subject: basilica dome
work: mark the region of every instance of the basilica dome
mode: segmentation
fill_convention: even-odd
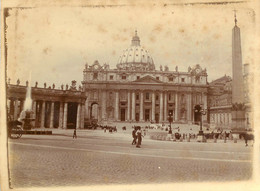
[[[153,60],[148,51],[143,48],[140,44],[140,39],[137,35],[137,31],[135,31],[135,36],[133,36],[132,41],[132,43],[130,47],[126,49],[123,53],[119,58],[117,66],[117,69],[122,70],[126,70],[145,71],[153,71],[155,70],[155,66]]]

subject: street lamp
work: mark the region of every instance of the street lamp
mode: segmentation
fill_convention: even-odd
[[[206,109],[202,109],[202,105],[196,105],[195,108],[195,114],[196,112],[199,116],[200,120],[200,129],[198,135],[198,141],[202,141],[201,142],[203,141],[204,132],[203,134],[202,125],[202,115],[206,115],[207,111]]]
[[[169,134],[172,134],[171,124],[173,121],[173,114],[170,112],[169,111],[168,120],[170,124]]]

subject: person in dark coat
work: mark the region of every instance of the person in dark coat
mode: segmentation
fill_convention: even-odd
[[[132,140],[132,145],[135,145],[136,143],[137,136],[136,133],[137,130],[135,126],[132,132],[133,142]]]
[[[136,132],[137,136],[137,142],[136,147],[139,148],[140,148],[140,147],[142,140],[142,135],[141,128],[139,125],[138,128]]]
[[[77,136],[76,134],[76,130],[75,128],[73,135],[73,140],[75,138],[76,140]]]

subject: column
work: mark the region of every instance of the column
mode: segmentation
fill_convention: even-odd
[[[45,101],[42,101],[42,105],[41,116],[41,128],[44,128],[45,122]]]
[[[18,118],[18,102],[17,98],[14,102],[14,120],[17,120]]]
[[[14,110],[15,106],[14,105],[15,103],[13,99],[10,99],[10,106],[9,113],[12,121],[13,119],[14,121]]]
[[[24,102],[25,102],[22,98],[20,101],[20,107],[19,114],[23,111],[24,107]],[[31,109],[32,109],[32,108],[31,107]]]
[[[37,102],[38,101],[34,100],[32,106],[33,113],[34,117],[35,120],[36,118],[36,110]]]
[[[81,120],[80,122],[81,114],[81,105],[82,104],[78,103],[77,110],[77,114],[76,125],[76,129],[79,129],[80,128]]]
[[[80,128],[82,128],[83,130],[84,126],[84,121],[85,117],[84,119],[85,113],[85,109],[84,104],[82,104],[81,109],[81,123]]]
[[[160,113],[159,118],[160,124],[163,120],[163,92],[160,92],[160,107],[159,105],[160,109],[159,107]]]
[[[141,122],[144,121],[143,114],[143,102],[144,104],[143,97],[143,91],[141,91],[140,94],[140,120]]]
[[[179,112],[179,108],[177,107],[179,107],[178,96],[178,92],[176,92],[175,95],[175,121],[178,121]]]
[[[167,101],[168,95],[167,97],[167,93],[165,90],[164,95],[164,121],[168,121],[168,117],[167,106]]]
[[[127,94],[128,98],[127,109],[127,120],[130,121],[131,107],[131,98],[130,91],[128,91],[128,96]]]
[[[64,113],[63,118],[63,128],[66,129],[67,129],[67,116],[68,108],[68,104],[66,101],[64,104],[64,111],[63,115]]]
[[[53,128],[54,112],[54,102],[51,102],[51,106],[50,119],[50,128]]]
[[[192,117],[191,119],[192,113],[192,108],[191,99],[191,95],[189,92],[187,95],[187,121],[190,122],[192,121]]]
[[[119,92],[117,91],[115,92],[116,96],[115,103],[115,108],[114,112],[116,112],[114,114],[116,122],[117,120],[118,122],[118,118],[119,114],[118,116],[119,112]]]
[[[97,110],[97,114],[98,122],[102,121],[101,120],[101,107],[102,106],[98,105]],[[92,107],[92,109],[93,109],[93,108]],[[93,112],[93,111],[92,110],[92,112]]]
[[[64,103],[60,102],[59,116],[59,127],[60,129],[63,128],[63,104]]]
[[[135,93],[133,90],[132,95],[132,121],[133,121],[137,120],[135,118],[135,104],[136,106],[135,99]]]
[[[34,120],[32,123],[35,128],[36,126],[36,122],[37,118],[36,113],[36,108],[37,104],[36,100],[33,100],[32,105],[33,116],[32,117]]]
[[[87,119],[88,119],[91,117],[90,114],[89,110],[90,112],[89,107],[89,103],[88,99],[89,99],[88,96],[85,102],[85,114],[84,114]]]
[[[230,111],[229,116],[229,123],[231,126],[232,122],[232,115]]]
[[[156,121],[155,120],[155,93],[153,90],[152,95],[152,122]]]
[[[102,120],[106,120],[107,116],[106,111],[106,90],[102,91],[102,107],[101,105],[102,109]]]

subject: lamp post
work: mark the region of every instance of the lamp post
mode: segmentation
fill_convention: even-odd
[[[173,120],[173,114],[170,112],[168,116],[168,120],[170,124],[170,128],[168,133],[171,134],[172,134],[171,124]]]
[[[195,108],[195,113],[199,114],[200,122],[200,129],[198,135],[197,140],[202,142],[203,140],[204,134],[202,128],[202,115],[206,115],[207,112],[206,109],[202,109],[202,105],[196,105]]]

